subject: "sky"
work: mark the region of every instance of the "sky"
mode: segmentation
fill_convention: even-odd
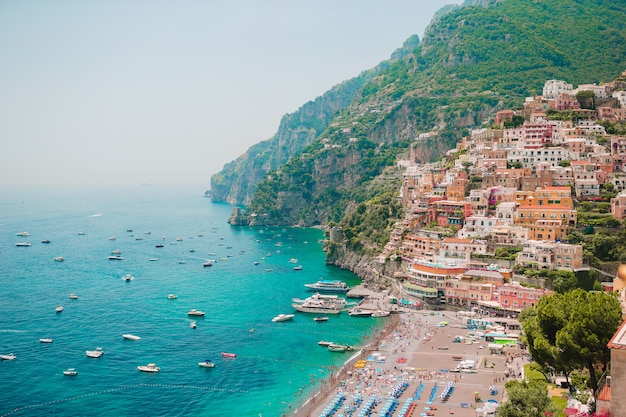
[[[316,0],[312,1],[294,0],[104,0],[0,0],[0,186],[54,185],[123,185],[146,184],[209,186],[211,176],[254,144],[274,136],[282,117],[335,86],[384,61],[414,33],[421,38],[434,13],[446,4],[460,4],[462,0]]]

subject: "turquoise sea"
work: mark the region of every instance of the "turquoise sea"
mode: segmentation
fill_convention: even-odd
[[[350,286],[360,282],[355,275],[324,264],[320,230],[299,228],[234,228],[226,223],[232,207],[213,203],[202,195],[205,190],[191,187],[140,186],[112,188],[0,188],[0,354],[14,353],[16,360],[0,362],[0,416],[36,416],[56,414],[66,416],[287,416],[318,388],[321,380],[348,359],[349,354],[335,353],[316,345],[322,339],[359,346],[384,323],[384,319],[353,318],[343,313],[324,323],[313,322],[311,314],[297,313],[293,321],[274,323],[270,320],[280,313],[294,313],[290,299],[309,296],[303,284],[323,278],[345,280]],[[192,330],[187,312],[193,308],[207,312]],[[155,362],[162,370],[154,375],[137,371],[137,366]],[[101,347],[105,353],[96,359],[86,357],[85,351]],[[200,368],[197,363],[208,358],[215,363],[215,368]],[[123,260],[108,260],[112,250],[120,250]],[[78,376],[64,376],[62,370],[76,367]],[[122,338],[125,333],[137,334],[142,340],[133,341]],[[236,359],[222,359],[220,352],[236,353]],[[207,259],[216,259],[214,266],[202,267]],[[31,242],[31,247],[16,247],[17,242]],[[54,343],[39,343],[39,338],[52,338]],[[135,277],[130,282],[122,279],[128,273]],[[57,305],[65,307],[61,313],[54,312]],[[170,293],[176,294],[178,299],[167,299]],[[28,237],[16,236],[26,230]],[[69,299],[73,292],[79,299]],[[61,255],[63,262],[53,260]]]

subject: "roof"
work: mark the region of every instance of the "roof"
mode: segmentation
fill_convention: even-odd
[[[626,350],[626,321],[624,321],[613,336],[609,342],[607,346],[610,349],[615,349]]]
[[[446,238],[442,241],[445,243],[453,243],[466,244],[470,244],[474,241],[472,239],[454,238]]]

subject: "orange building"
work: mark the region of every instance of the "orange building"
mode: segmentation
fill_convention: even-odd
[[[539,188],[534,191],[518,191],[515,196],[515,202],[519,204],[514,215],[514,225],[526,227],[529,231],[529,239],[542,240],[561,240],[565,238],[571,228],[577,224],[577,212],[573,207],[570,187],[546,187]]]

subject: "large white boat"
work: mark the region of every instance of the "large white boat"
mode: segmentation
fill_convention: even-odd
[[[95,358],[99,358],[104,353],[102,349],[102,348],[99,347],[94,350],[88,351],[90,350],[85,351],[86,356],[88,357]]]
[[[319,292],[332,293],[347,293],[350,289],[345,282],[337,280],[319,280],[318,282],[311,284],[304,284],[308,289]]]
[[[272,321],[273,322],[280,322],[289,320],[293,319],[295,315],[293,314],[279,314],[279,315],[273,318]]]
[[[345,300],[335,295],[324,295],[317,293],[303,300],[297,299],[293,299],[292,307],[298,311],[310,313],[323,314],[339,314],[344,308],[345,310],[347,304]]]
[[[141,365],[137,367],[138,370],[144,372],[156,373],[160,371],[160,368],[155,365],[157,364],[151,363],[147,365]]]
[[[191,309],[187,314],[190,316],[204,316],[205,314],[205,312],[199,310],[193,309]]]
[[[122,335],[124,339],[132,340],[137,341],[141,339],[141,337],[131,334],[124,334]]]

